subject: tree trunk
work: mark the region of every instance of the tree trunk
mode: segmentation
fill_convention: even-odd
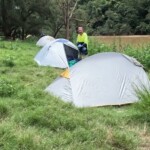
[[[22,28],[21,39],[24,40],[25,38],[25,30],[23,26]]]
[[[65,24],[62,24],[58,27],[57,27],[55,32],[54,33],[53,37],[56,38],[56,37],[60,30],[63,26]]]
[[[66,28],[66,39],[69,39],[70,38],[69,31],[70,20],[69,15],[69,7],[70,9],[69,5],[69,1],[67,1],[67,5],[66,8],[67,6],[66,11],[66,26],[65,24]]]
[[[16,38],[16,29],[13,29],[11,35],[13,40],[17,39]]]

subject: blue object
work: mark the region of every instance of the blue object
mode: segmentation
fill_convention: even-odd
[[[78,48],[81,48],[83,46],[80,44],[79,43]]]
[[[68,40],[61,38],[56,41],[58,42],[64,43],[68,42]]]
[[[84,47],[83,46],[82,51],[86,51],[87,49],[88,48]]]
[[[79,61],[75,60],[72,60],[68,62],[69,66],[70,67],[77,63]]]

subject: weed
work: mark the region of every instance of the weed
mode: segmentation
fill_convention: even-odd
[[[9,97],[13,95],[16,91],[15,87],[13,82],[7,79],[3,78],[1,78],[0,81],[0,96],[3,97]]]
[[[7,67],[11,67],[15,66],[14,58],[10,56],[8,57],[7,58],[3,60],[3,64]]]

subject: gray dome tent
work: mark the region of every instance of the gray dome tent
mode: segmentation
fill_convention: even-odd
[[[37,42],[36,45],[42,47],[44,46],[48,43],[56,39],[51,36],[46,35],[46,36],[41,37]]]
[[[68,62],[70,61],[68,60],[73,60],[78,59],[78,49],[73,43],[68,40],[64,39],[56,39],[46,44],[37,54],[34,59],[38,64],[38,65],[43,66],[48,66],[62,68],[68,68],[69,66]]]
[[[84,59],[76,64],[70,68],[70,79],[65,78],[61,77],[58,78],[51,84],[46,88],[46,91],[60,98],[64,101],[68,102],[72,102],[75,106],[80,107],[92,107],[96,106],[115,105],[119,105],[131,103],[138,101],[137,94],[136,96],[135,88],[142,89],[143,86],[150,89],[150,83],[148,78],[145,72],[138,62],[128,56],[123,55],[119,53],[107,52],[109,53],[102,53],[94,55]]]

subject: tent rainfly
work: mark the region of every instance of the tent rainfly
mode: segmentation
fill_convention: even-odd
[[[69,69],[70,71],[69,79],[62,77],[57,78],[54,82],[47,87],[45,91],[46,91],[59,98],[66,102],[72,102],[75,106],[80,107],[91,107],[98,106],[115,105],[119,105],[137,102],[138,98],[136,94],[136,89],[143,89],[143,87],[150,89],[150,82],[148,78],[140,63],[128,56],[119,53],[109,52],[104,53],[99,53],[84,59],[79,62]]]
[[[43,47],[44,46],[51,41],[55,40],[56,39],[52,37],[47,35],[48,36],[44,36],[39,39],[36,44],[38,46]]]
[[[78,59],[78,49],[73,43],[68,40],[64,39],[58,39],[54,40],[45,45],[38,53],[35,57],[34,60],[39,64],[37,65],[44,66],[48,66],[62,68],[68,68],[69,66],[68,62],[70,61],[68,60],[73,60]]]

